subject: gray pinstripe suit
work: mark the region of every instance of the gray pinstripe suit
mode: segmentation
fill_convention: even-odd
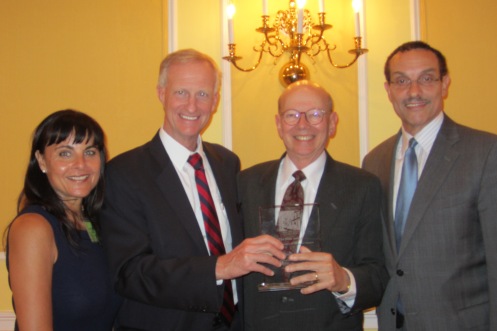
[[[395,149],[400,133],[385,141],[368,154],[364,161],[364,168],[380,177],[385,195],[384,205],[387,215],[383,227],[386,264],[391,277],[378,312],[380,330],[395,330],[395,304],[400,294],[405,310],[405,329],[413,330],[497,330],[497,136],[458,125],[446,116],[433,146],[415,192],[408,217],[399,253],[396,252],[393,223],[393,177],[395,161]]]

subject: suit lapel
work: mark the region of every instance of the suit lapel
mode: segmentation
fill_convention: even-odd
[[[326,151],[326,162],[324,171],[319,184],[315,199],[315,203],[319,205],[320,222],[321,244],[323,250],[325,244],[332,241],[330,237],[333,232],[332,231],[334,225],[340,212],[341,200],[341,190],[349,184],[343,181],[344,177],[340,175],[337,171],[336,163]],[[310,220],[315,219],[317,210],[313,210]]]
[[[425,213],[441,186],[445,181],[460,153],[452,147],[459,139],[456,124],[449,118],[445,115],[444,121],[438,135],[437,136],[418,183],[416,191],[412,201],[399,253],[400,256],[408,244]]]
[[[281,160],[272,162],[265,170],[263,174],[260,177],[258,185],[260,189],[258,193],[261,196],[259,201],[270,204],[267,207],[274,204],[278,205],[280,203],[275,203],[275,190],[278,171]]]
[[[393,204],[394,206],[394,183],[396,156],[396,148],[401,135],[401,130],[399,133],[388,140],[384,150],[385,156],[379,159],[384,163],[379,165],[377,174],[381,181],[383,190],[387,196],[386,201],[383,201],[383,208],[387,217],[383,219],[384,225],[389,243],[390,252],[392,256],[396,256],[396,247],[394,225]]]
[[[173,164],[163,146],[158,133],[151,142],[150,149],[151,157],[155,159],[159,164],[160,170],[159,170],[156,182],[165,199],[162,201],[174,202],[168,207],[176,214],[171,216],[171,220],[181,220],[180,225],[185,227],[186,231],[192,240],[192,244],[197,246],[198,249],[208,255],[207,249],[204,243],[204,240],[194,213]]]

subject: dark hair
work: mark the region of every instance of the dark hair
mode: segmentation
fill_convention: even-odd
[[[46,175],[41,171],[35,155],[37,151],[43,155],[47,146],[62,142],[71,136],[74,143],[78,144],[83,142],[87,142],[93,139],[94,146],[99,150],[101,162],[100,176],[97,184],[87,197],[83,198],[83,217],[87,218],[98,232],[97,216],[103,203],[104,180],[103,175],[106,160],[105,137],[102,128],[93,118],[81,112],[69,109],[56,111],[44,119],[38,126],[33,134],[31,151],[22,191],[18,199],[17,210],[18,215],[23,208],[32,205],[40,205],[58,219],[67,238],[73,246],[77,246],[77,231],[73,222],[67,216],[71,213],[51,186]]]
[[[410,41],[412,42],[407,42],[401,45],[394,50],[388,57],[385,64],[384,69],[384,74],[387,82],[390,82],[391,75],[390,70],[390,63],[392,58],[398,53],[406,52],[411,50],[420,49],[430,51],[436,55],[439,64],[440,76],[443,77],[448,74],[448,69],[446,60],[444,55],[438,50],[432,47],[428,44],[424,42],[420,41]]]

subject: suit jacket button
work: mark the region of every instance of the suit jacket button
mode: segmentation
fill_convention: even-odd
[[[392,310],[390,310],[393,316],[394,315],[396,314],[396,309],[392,308],[390,309]]]
[[[403,276],[404,275],[404,271],[400,269],[399,268],[396,272],[398,276]]]

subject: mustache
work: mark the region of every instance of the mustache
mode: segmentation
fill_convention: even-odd
[[[408,103],[417,103],[421,102],[425,103],[429,103],[429,100],[419,97],[412,97],[407,99],[403,102]]]

